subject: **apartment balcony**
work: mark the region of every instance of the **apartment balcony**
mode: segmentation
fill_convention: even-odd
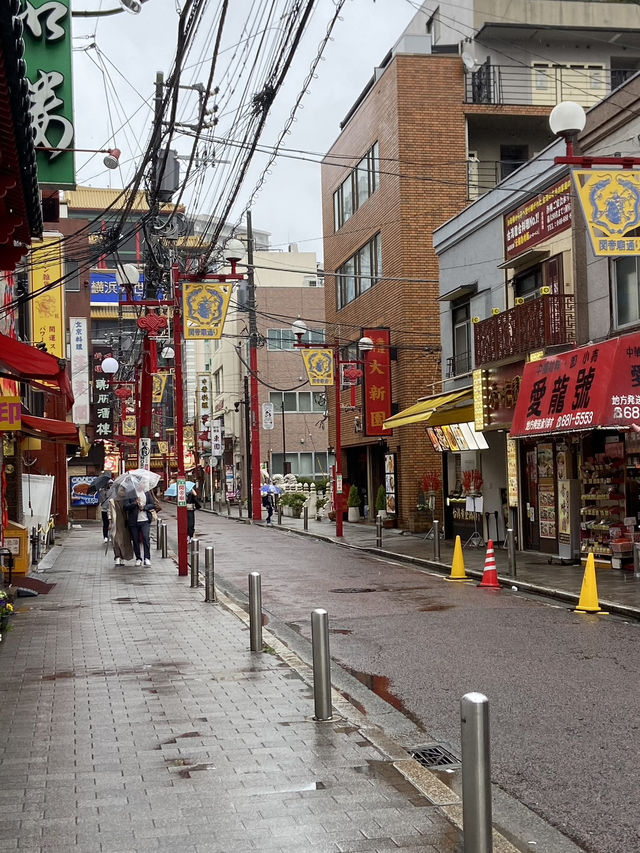
[[[601,100],[637,71],[633,69],[612,69],[600,64],[578,64],[564,65],[539,62],[530,66],[492,65],[488,60],[476,71],[465,70],[465,102],[469,104],[485,105],[513,105],[551,107],[564,100],[573,100],[588,108]]]
[[[524,356],[532,351],[549,347],[575,345],[575,302],[573,295],[546,295],[536,299],[531,300],[474,324],[474,345],[475,367],[479,368],[492,363]]]
[[[447,358],[446,363],[446,374],[445,378],[449,379],[466,374],[470,373],[472,369],[471,352],[464,352]]]

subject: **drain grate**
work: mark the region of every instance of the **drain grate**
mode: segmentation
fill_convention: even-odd
[[[409,750],[411,756],[419,762],[423,766],[428,768],[460,766],[461,761],[442,745],[435,744],[427,746],[414,748]]]

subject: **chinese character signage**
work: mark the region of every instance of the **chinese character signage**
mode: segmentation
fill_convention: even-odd
[[[82,317],[71,317],[69,323],[70,330],[71,370],[72,389],[74,397],[74,403],[72,411],[72,419],[75,424],[86,424],[90,423],[89,354],[88,331],[87,319]]]
[[[219,457],[223,455],[223,446],[222,423],[222,419],[216,419],[211,421],[211,452],[212,456]]]
[[[477,430],[479,421],[481,430],[498,429],[510,429],[520,389],[524,367],[523,361],[512,364],[490,369],[474,371],[474,415]]]
[[[182,302],[184,323],[184,340],[212,340],[221,338],[232,289],[232,283],[219,283],[201,282],[183,284],[183,298]]]
[[[113,402],[110,384],[110,378],[102,372],[101,364],[105,358],[113,354],[109,351],[105,351],[94,349],[93,358],[93,368],[92,373],[94,414],[93,421],[95,425],[95,438],[101,440],[112,440],[114,435],[113,424]]]
[[[511,431],[512,436],[523,437],[531,435],[580,430],[598,427],[623,428],[640,422],[640,334],[636,333],[574,350],[526,364]]]
[[[35,132],[34,144],[38,148],[59,149],[37,151],[38,182],[58,188],[74,189],[75,181],[74,154],[72,150],[74,141],[71,59],[71,0],[23,0],[20,15],[24,26],[25,57],[30,84],[29,88],[30,104]]]
[[[301,349],[301,351],[310,386],[314,387],[323,386],[332,386],[334,383],[334,366],[333,351],[329,349],[317,348]]]
[[[640,255],[640,238],[630,235],[632,231],[640,226],[640,173],[632,170],[573,170],[574,180],[589,232],[594,253],[599,256],[620,255]]]
[[[507,260],[516,257],[534,246],[571,227],[571,182],[569,176],[508,214],[504,217],[505,239],[505,256]]]
[[[129,298],[124,288],[117,283],[115,270],[108,270],[95,269],[90,272],[91,306],[116,306],[121,300],[126,302]],[[142,274],[139,282],[132,286],[132,298],[137,301],[144,298],[144,277]]]
[[[33,338],[35,343],[45,343],[47,352],[59,358],[66,358],[64,311],[64,286],[61,280],[63,276],[62,245],[62,235],[46,239],[42,242],[33,241],[31,259],[31,291],[33,295],[31,302]]]
[[[365,353],[364,360],[364,391],[363,395],[364,409],[364,433],[368,436],[390,435],[392,430],[383,428],[384,421],[391,416],[391,380],[390,357],[390,331],[386,329],[363,329],[363,336],[371,338],[374,343],[373,349]]]
[[[0,432],[8,432],[21,430],[21,402],[19,397],[11,396],[0,396]]]

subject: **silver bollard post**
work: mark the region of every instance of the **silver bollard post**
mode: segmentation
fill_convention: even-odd
[[[190,545],[191,580],[191,587],[195,588],[199,586],[199,540],[192,538]]]
[[[506,532],[507,544],[507,550],[509,573],[511,577],[515,578],[517,573],[516,562],[515,538],[513,529],[509,528]]]
[[[462,777],[464,853],[492,853],[492,813],[490,769],[489,704],[486,696],[477,692],[470,692],[462,697],[460,705],[462,746]]]
[[[277,509],[277,521],[278,525],[282,525],[282,507],[279,503]]]
[[[376,548],[382,549],[383,545],[383,532],[382,534],[383,526],[383,521],[381,517],[377,515],[375,525],[376,523]]]
[[[308,507],[304,505],[303,510],[303,529],[308,532]]]
[[[241,518],[243,517],[243,510],[242,503],[241,500],[238,504],[238,517]]]
[[[261,585],[261,576],[259,572],[251,572],[248,577],[249,581],[249,606],[250,628],[250,651],[262,651],[262,608]]]
[[[633,558],[634,576],[635,580],[640,578],[640,544],[634,543],[633,548]]]
[[[156,521],[156,550],[161,550],[161,521],[159,516]]]
[[[438,519],[434,519],[433,524],[433,532],[434,536],[433,543],[433,556],[434,560],[439,562],[441,558],[440,553],[440,522]]]
[[[315,721],[327,721],[332,719],[330,661],[329,646],[328,612],[324,609],[319,608],[312,611],[311,618],[313,670]]]
[[[215,583],[214,556],[214,550],[213,546],[207,546],[205,549],[205,602],[216,602]]]
[[[168,549],[167,522],[162,522],[161,527],[161,555],[163,559],[167,559]]]
[[[226,504],[227,512],[227,516],[230,517],[231,515],[231,507],[230,502],[227,501]]]

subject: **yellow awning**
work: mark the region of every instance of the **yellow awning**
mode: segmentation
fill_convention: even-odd
[[[416,423],[438,425],[461,422],[467,420],[473,420],[472,389],[467,389],[440,395],[423,400],[391,417],[384,422],[384,428],[389,429]],[[470,408],[471,416],[467,417]]]

